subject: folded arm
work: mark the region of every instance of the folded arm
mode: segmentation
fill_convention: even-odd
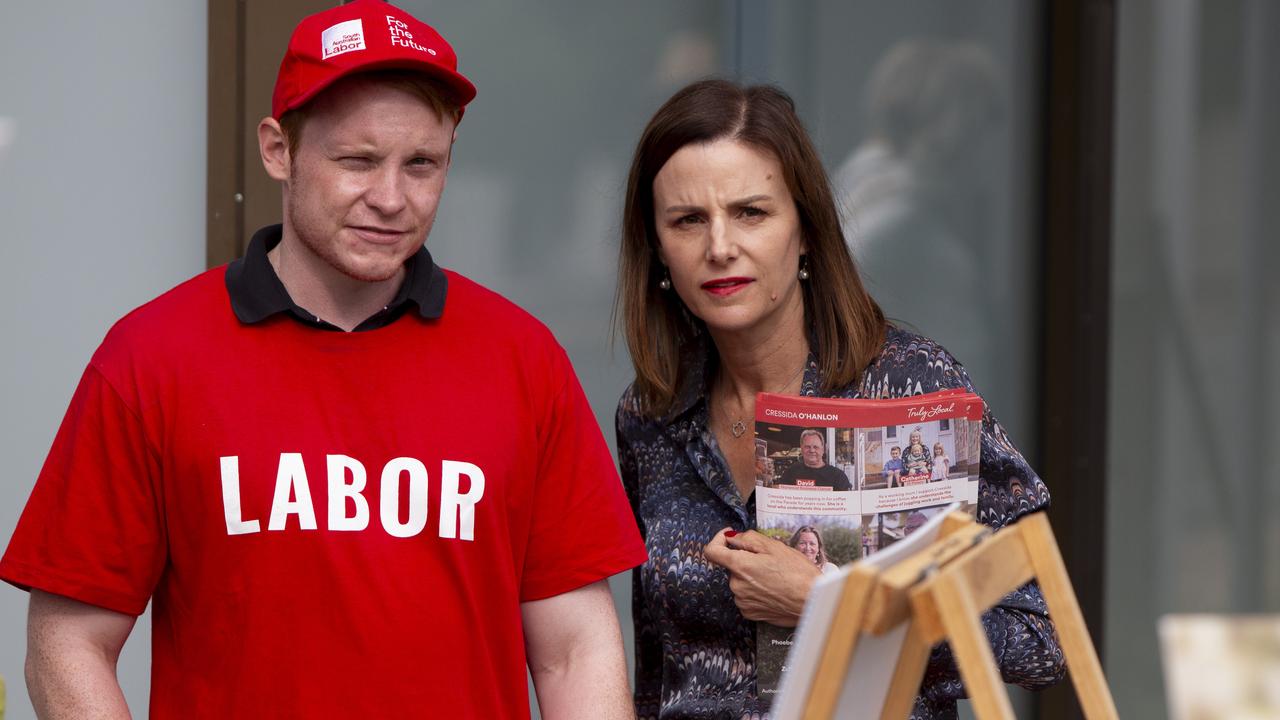
[[[130,715],[116,676],[116,670],[119,654],[136,621],[135,617],[38,590],[32,589],[29,603],[28,644],[25,671],[30,698],[40,720],[78,719],[97,720],[126,720]]]

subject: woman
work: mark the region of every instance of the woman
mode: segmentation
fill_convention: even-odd
[[[903,456],[903,462],[908,476],[915,476],[917,481],[923,482],[929,472],[931,458],[922,440],[922,431],[918,428],[909,435],[908,449]]]
[[[964,370],[945,350],[927,339],[888,325],[862,284],[844,241],[826,175],[788,97],[779,90],[706,80],[682,89],[663,106],[646,127],[633,160],[625,202],[616,312],[637,374],[617,408],[621,472],[648,549],[650,558],[634,575],[633,607],[637,649],[637,711],[642,718],[737,717],[767,712],[769,700],[758,696],[755,675],[755,620],[794,625],[819,568],[786,545],[749,530],[755,526],[753,404],[758,391],[841,397],[896,397],[947,388],[973,388]],[[1051,684],[1062,675],[1062,663],[1038,588],[1029,585],[1006,598],[984,618],[1006,679],[1032,688]],[[989,414],[983,424],[979,519],[996,527],[1047,504],[1048,492]],[[936,648],[931,657],[914,717],[950,717],[963,690],[947,648]],[[1023,492],[1009,492],[1016,478]]]
[[[822,574],[839,570],[838,566],[828,560],[819,531],[813,526],[805,525],[797,529],[788,541],[790,547],[797,550],[818,568]]]

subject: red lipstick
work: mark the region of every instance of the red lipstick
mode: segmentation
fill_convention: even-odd
[[[741,290],[754,281],[752,278],[744,277],[726,277],[711,280],[703,283],[700,287],[704,290],[718,296],[725,297],[733,294]]]

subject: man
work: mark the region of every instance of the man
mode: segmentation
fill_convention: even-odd
[[[196,277],[126,316],[111,330],[86,371],[0,567],[0,578],[31,591],[27,676],[33,702],[41,718],[128,716],[114,673],[119,650],[149,599],[153,609],[152,717],[526,717],[526,663],[545,717],[628,717],[631,713],[620,635],[605,578],[644,561],[645,552],[598,427],[562,349],[541,324],[493,293],[436,265],[423,246],[445,186],[457,121],[476,90],[458,71],[454,51],[433,29],[385,2],[360,0],[304,19],[293,34],[277,80],[272,112],[258,127],[263,166],[282,186],[284,224],[257,232],[243,260]]]
[[[839,469],[827,464],[826,457],[825,439],[821,430],[807,429],[801,433],[801,462],[792,464],[784,473],[778,485],[805,488],[827,487],[837,491],[852,491],[852,484],[847,476]]]

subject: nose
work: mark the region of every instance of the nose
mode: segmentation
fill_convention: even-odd
[[[707,241],[706,260],[714,264],[725,264],[737,257],[738,251],[737,240],[733,230],[722,216],[714,216],[709,224]]]
[[[407,202],[405,180],[394,163],[387,163],[385,167],[380,168],[377,172],[371,173],[370,182],[364,195],[365,203],[371,208],[383,215],[394,215],[400,212],[405,206]]]

